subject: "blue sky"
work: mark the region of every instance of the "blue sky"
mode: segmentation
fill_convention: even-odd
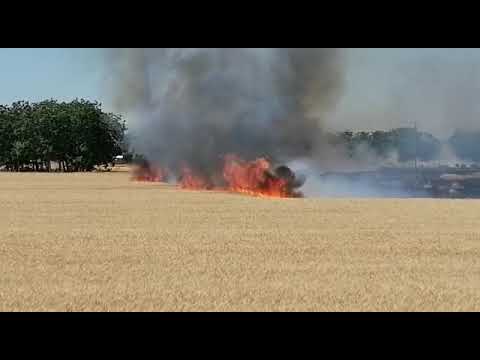
[[[19,100],[37,101],[49,98],[53,98],[61,100],[70,100],[76,97],[96,100],[105,101],[102,91],[102,78],[100,50],[96,49],[73,49],[43,48],[35,49],[17,48],[13,49],[1,48],[0,53],[0,103],[6,104]]]
[[[427,130],[443,134],[455,125],[451,123],[470,125],[480,119],[480,108],[476,105],[480,96],[480,49],[347,49],[345,59],[345,82],[344,89],[334,112],[329,115],[325,122],[331,128],[369,129],[409,124],[416,121]],[[64,100],[70,100],[76,97],[102,101],[106,111],[112,111],[104,87],[101,49],[0,49],[0,103],[6,104],[19,100],[37,101],[49,98]]]

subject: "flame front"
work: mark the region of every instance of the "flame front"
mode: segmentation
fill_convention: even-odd
[[[264,158],[260,158],[254,161],[249,162],[245,161],[234,155],[229,155],[225,157],[225,162],[223,172],[223,176],[228,185],[228,191],[244,193],[255,196],[289,197],[288,190],[288,182],[284,179],[274,177],[270,172],[270,163]]]
[[[179,188],[190,190],[208,190],[225,191],[246,194],[251,196],[266,197],[277,197],[281,198],[294,197],[301,197],[301,193],[295,192],[292,188],[291,184],[287,178],[281,177],[273,173],[270,162],[264,158],[259,158],[253,161],[246,161],[236,155],[231,154],[224,157],[223,168],[221,174],[221,184],[215,184],[212,178],[195,172],[187,163],[180,166],[178,184]],[[152,168],[149,164],[134,170],[134,179],[138,181],[166,181],[169,172],[161,168]]]
[[[132,175],[132,180],[136,181],[155,182],[162,182],[167,181],[168,177],[168,171],[162,168],[158,167],[153,167],[148,164],[141,164],[143,165],[138,165],[133,168]]]
[[[180,178],[179,185],[182,189],[197,190],[207,190],[211,189],[209,181],[204,177],[198,174],[195,174],[193,170],[186,164],[182,165],[180,173],[181,173]]]

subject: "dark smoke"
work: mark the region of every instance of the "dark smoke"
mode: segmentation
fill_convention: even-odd
[[[324,117],[336,102],[342,86],[342,55],[340,50],[330,49],[117,49],[108,52],[109,69],[112,73],[114,99],[117,110],[128,114],[130,131],[134,134],[133,147],[151,160],[176,171],[184,162],[199,172],[208,173],[216,167],[221,156],[228,153],[235,153],[247,159],[253,159],[260,156],[267,156],[276,162],[285,162],[301,157],[309,157],[317,151],[321,142]]]

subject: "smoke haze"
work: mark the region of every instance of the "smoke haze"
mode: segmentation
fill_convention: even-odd
[[[334,112],[327,118],[326,125],[331,130],[387,130],[399,127],[411,127],[416,121],[420,130],[429,132],[442,139],[446,139],[457,129],[480,130],[480,124],[480,53],[479,49],[347,49],[345,59],[345,90]]]
[[[128,114],[135,120],[129,122],[129,127],[135,135],[134,147],[149,158],[174,168],[182,162],[186,162],[198,171],[207,171],[221,155],[232,152],[245,157],[269,156],[278,161],[284,161],[300,156],[307,156],[314,152],[320,140],[325,114],[333,109],[342,88],[342,51],[333,49],[124,49],[110,51],[108,55],[110,69],[113,73],[114,104],[118,110]]]
[[[381,163],[397,161],[395,152],[387,159],[379,159],[371,149],[359,147],[353,157],[347,155],[346,148],[329,146],[324,137],[325,131],[362,130],[387,130],[398,127],[411,127],[416,122],[420,129],[445,139],[456,129],[479,129],[477,118],[480,114],[480,56],[470,56],[468,50],[410,49],[125,49],[110,49],[107,53],[110,87],[115,110],[127,114],[134,149],[175,172],[185,163],[199,173],[208,175],[217,169],[222,154],[235,153],[250,160],[264,155],[279,163],[295,164],[297,160],[307,159],[309,164],[309,179],[305,185],[308,193],[315,193],[320,188],[331,194],[345,193],[342,188],[355,192],[355,186],[337,183],[318,185],[314,175],[324,171],[373,169]],[[456,159],[450,148],[444,147],[440,153],[449,160]],[[360,185],[362,194],[375,194],[376,190],[367,185]]]

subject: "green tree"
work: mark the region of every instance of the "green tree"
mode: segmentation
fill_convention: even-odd
[[[480,161],[480,131],[464,131],[458,130],[449,138],[449,143],[453,148],[455,153],[458,157],[462,159],[476,162]]]
[[[126,128],[125,123],[119,115],[102,112],[99,102],[90,102],[83,99],[59,103],[54,100],[48,100],[32,104],[22,101],[14,103],[10,106],[0,106],[0,166],[5,166],[10,170],[20,171],[26,169],[39,171],[43,170],[50,171],[52,162],[57,162],[63,171],[92,171],[96,165],[106,165],[112,162],[114,157],[122,152],[121,146]]]

